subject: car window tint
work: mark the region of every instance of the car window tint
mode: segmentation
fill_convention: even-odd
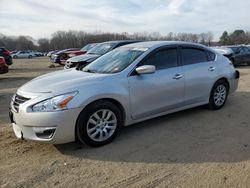
[[[174,67],[178,66],[178,62],[177,49],[175,48],[170,48],[172,49],[167,49],[158,51],[152,54],[149,58],[144,61],[143,65],[153,65],[155,66],[157,70],[162,69]]]
[[[182,59],[183,65],[195,64],[197,63],[206,62],[207,60],[207,56],[205,51],[201,49],[195,48],[182,48]]]

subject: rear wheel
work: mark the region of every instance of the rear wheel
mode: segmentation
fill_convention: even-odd
[[[76,135],[79,141],[83,143],[85,143],[90,146],[96,147],[104,145],[109,143],[113,141],[117,134],[119,129],[122,124],[122,119],[120,111],[118,107],[112,103],[108,101],[99,101],[92,104],[91,104],[84,109],[80,114],[77,122],[76,129]]]
[[[27,57],[30,59],[33,57],[30,55]]]
[[[214,85],[211,91],[209,101],[209,107],[212,109],[217,110],[223,107],[227,99],[229,88],[228,83],[223,80],[218,80]]]

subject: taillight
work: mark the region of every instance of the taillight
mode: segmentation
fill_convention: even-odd
[[[3,54],[6,55],[10,55],[10,52],[8,50],[4,50]]]

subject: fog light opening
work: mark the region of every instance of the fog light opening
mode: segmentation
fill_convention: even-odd
[[[55,132],[56,128],[57,127],[34,127],[33,129],[37,137],[44,139],[48,139],[52,138]]]

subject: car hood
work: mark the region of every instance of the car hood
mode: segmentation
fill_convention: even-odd
[[[78,55],[80,56],[73,57],[69,59],[68,60],[68,61],[73,62],[81,62],[85,61],[88,62],[89,61],[90,62],[98,58],[99,56],[100,58],[100,55],[88,54],[84,54],[82,55]]]
[[[60,92],[69,91],[76,91],[79,86],[91,84],[91,85],[95,83],[103,80],[107,75],[103,74],[89,73],[81,71],[77,71],[76,69],[66,69],[68,70],[64,70],[58,71],[40,76],[28,82],[18,89],[20,91],[34,93],[47,93],[60,94]]]

